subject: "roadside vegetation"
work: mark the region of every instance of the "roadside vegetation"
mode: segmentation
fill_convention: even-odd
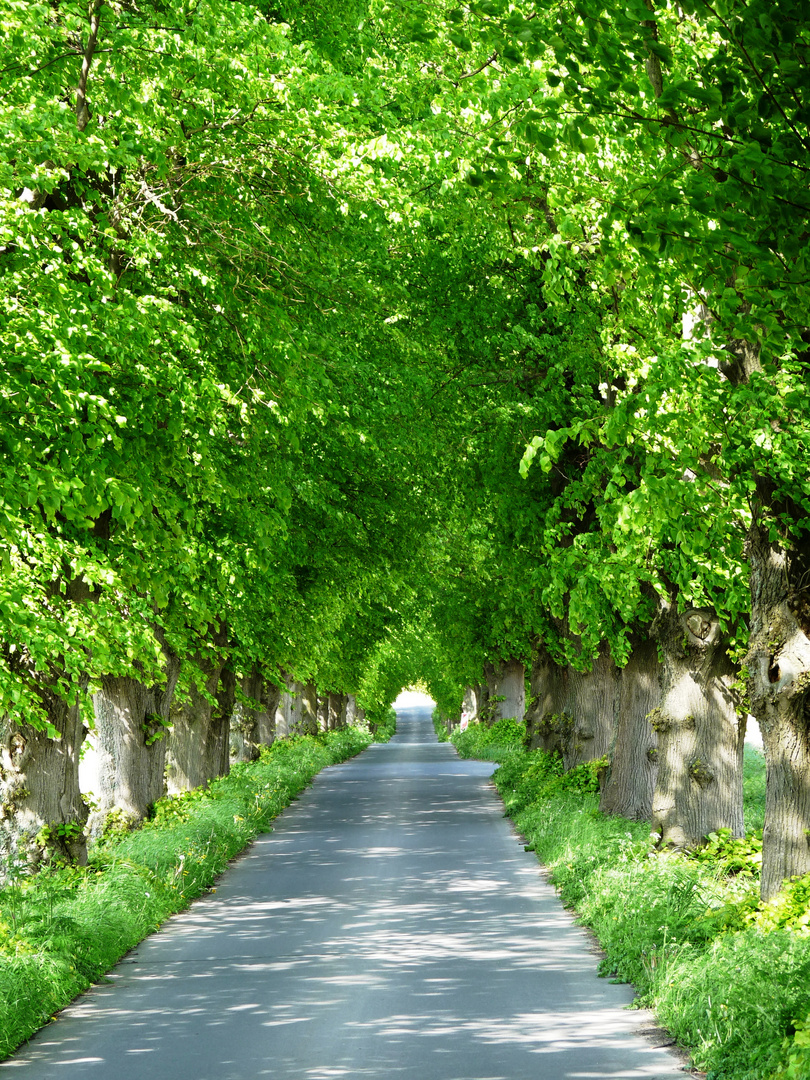
[[[561,757],[541,750],[526,751],[522,741],[523,723],[503,719],[490,727],[476,723],[450,737],[460,755],[500,762],[493,778],[519,833],[547,870],[563,901],[597,937],[604,952],[601,974],[635,986],[639,1006],[649,1006],[681,1045],[691,1052],[694,1065],[714,1080],[804,1080],[810,1073],[810,878],[795,879],[770,903],[760,900],[759,887],[765,802],[763,755],[747,745],[744,770],[746,837],[733,840],[725,829],[711,835],[704,846],[686,854],[657,854],[647,824],[599,812],[599,775],[605,762],[588,761],[564,773]],[[437,731],[447,739],[446,728],[437,722]]]
[[[261,832],[268,831],[274,818],[308,786],[319,770],[352,757],[368,747],[373,736],[354,726],[319,735],[279,740],[262,749],[258,762],[233,765],[229,776],[213,781],[209,787],[159,799],[144,826],[133,833],[110,818],[106,835],[91,851],[87,866],[48,867],[35,877],[23,876],[0,889],[0,1058],[4,1058],[60,1009],[104,975],[116,961],[173,914],[209,889],[231,859]],[[394,732],[390,718],[378,728],[377,739],[384,742]]]

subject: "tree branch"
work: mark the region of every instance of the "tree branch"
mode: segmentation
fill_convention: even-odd
[[[84,53],[79,83],[76,94],[76,107],[77,127],[80,132],[86,128],[90,115],[86,97],[87,82],[98,38],[100,23],[100,10],[104,0],[92,0],[88,11],[90,22],[90,32],[86,49]]]
[[[484,62],[481,66],[473,71],[463,75],[452,83],[457,86],[459,82],[473,77],[485,69],[493,63],[494,63],[498,56],[497,49],[489,59]]]

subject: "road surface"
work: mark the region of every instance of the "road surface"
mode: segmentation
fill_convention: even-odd
[[[680,1061],[636,1032],[645,1015],[626,1009],[633,992],[596,976],[597,957],[585,932],[575,925],[514,833],[488,780],[492,764],[460,761],[450,745],[436,743],[427,707],[401,711],[396,738],[342,765],[329,768],[221,878],[216,890],[170,921],[116,967],[109,983],[91,989],[0,1068],[20,1080],[255,1080],[267,1077],[279,1080],[601,1080],[684,1080]]]

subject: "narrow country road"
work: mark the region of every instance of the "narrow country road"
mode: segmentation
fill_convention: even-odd
[[[215,890],[138,947],[113,971],[111,983],[92,989],[1,1067],[22,1080],[103,1078],[107,1080],[330,1080],[335,1077],[424,1080],[684,1080],[678,1059],[636,1034],[641,1014],[624,1009],[633,993],[596,976],[596,958],[585,933],[577,928],[511,830],[488,780],[491,764],[460,761],[450,746],[436,743],[427,707],[400,711],[397,736],[387,745],[375,745],[358,758],[327,770],[228,871]]]

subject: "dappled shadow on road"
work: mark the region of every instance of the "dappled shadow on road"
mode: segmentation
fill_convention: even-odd
[[[371,759],[327,771],[271,835],[261,838],[209,895],[132,953],[116,970],[108,984],[96,988],[68,1010],[66,1018],[40,1034],[20,1057],[0,1066],[36,1078],[97,1076],[119,1080],[250,1080],[261,1077],[307,1080],[407,1077],[417,1080],[623,1080],[677,1077],[677,1065],[633,1036],[639,1014],[625,1011],[631,992],[597,979],[586,938],[560,906],[531,857],[516,843],[486,782],[488,770],[456,761],[447,747],[429,746],[431,769],[410,773],[413,760],[407,742],[393,747],[388,774],[381,768],[385,748],[376,748]],[[436,784],[439,766],[455,779]]]

